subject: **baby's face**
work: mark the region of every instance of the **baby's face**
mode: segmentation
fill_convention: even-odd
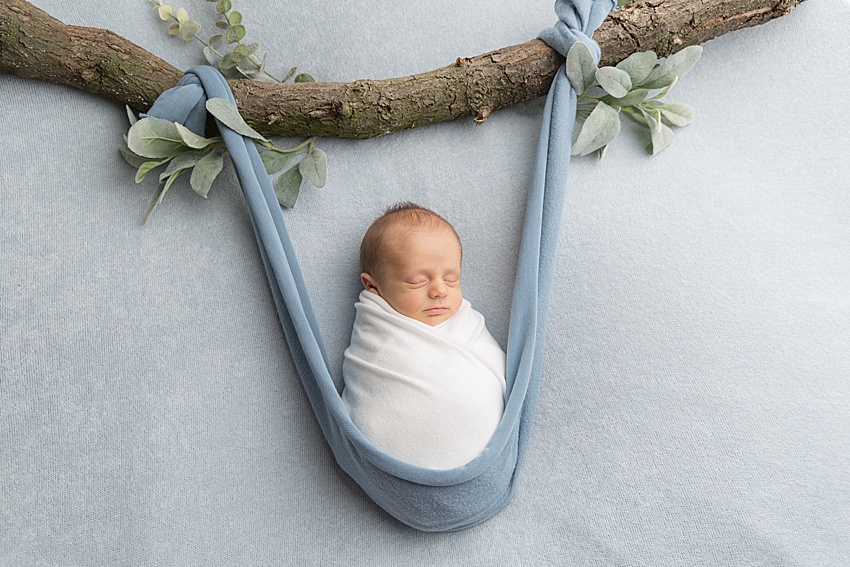
[[[367,290],[379,295],[401,314],[432,326],[438,325],[452,317],[460,307],[462,302],[461,283],[461,247],[456,237],[449,229],[418,229],[400,232],[399,237],[394,237],[390,251],[378,274],[360,274]]]

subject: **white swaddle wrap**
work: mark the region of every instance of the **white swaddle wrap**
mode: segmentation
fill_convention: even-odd
[[[354,423],[369,440],[386,453],[412,464],[432,469],[447,470],[466,464],[483,451],[500,421],[504,408],[505,382],[505,354],[487,330],[483,316],[465,300],[456,314],[446,322],[434,327],[397,313],[380,295],[363,290],[356,305],[356,315],[350,347],[344,353],[343,373],[345,384],[342,397]]]

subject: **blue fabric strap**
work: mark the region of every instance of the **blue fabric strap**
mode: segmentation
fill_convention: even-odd
[[[424,531],[451,531],[467,528],[489,519],[507,504],[515,489],[529,439],[541,373],[547,312],[566,185],[573,125],[577,98],[562,67],[554,80],[545,105],[533,180],[529,191],[512,305],[507,354],[507,395],[504,416],[485,451],[468,464],[446,472],[418,467],[391,457],[373,446],[352,423],[332,378],[325,349],[303,277],[272,186],[253,142],[216,121],[233,161],[250,215],[277,309],[291,354],[317,419],[339,465],[385,510],[405,524]],[[162,94],[146,115],[182,123],[197,134],[203,134],[207,98],[223,98],[236,103],[225,79],[213,67],[201,66],[190,69],[175,87]],[[600,50],[590,36],[616,4],[613,0],[556,0],[557,25],[542,32],[541,38],[565,56],[573,42],[584,41],[597,56]]]

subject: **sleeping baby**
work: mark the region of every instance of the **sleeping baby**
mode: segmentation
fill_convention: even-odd
[[[361,279],[365,289],[360,293],[350,346],[344,354],[343,373],[345,384],[342,397],[354,423],[371,442],[386,453],[408,463],[432,469],[445,470],[464,465],[482,453],[500,422],[504,408],[505,384],[505,354],[487,330],[483,318],[461,295],[461,244],[453,227],[436,213],[412,203],[401,203],[391,208],[371,225],[364,237],[360,249]]]

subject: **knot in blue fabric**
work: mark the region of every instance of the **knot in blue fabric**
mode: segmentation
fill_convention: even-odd
[[[156,100],[147,113],[140,116],[161,119],[181,123],[197,135],[204,136],[207,112],[206,107],[206,101],[208,97],[206,91],[212,85],[218,86],[217,93],[213,96],[228,98],[231,102],[235,102],[225,79],[216,71],[212,68],[207,66],[199,66],[189,69],[175,86],[163,92]]]
[[[574,43],[583,41],[589,48],[597,63],[601,56],[601,50],[598,44],[591,38],[593,33],[617,4],[615,0],[555,0],[555,11],[559,19],[555,25],[542,31],[538,37],[565,57]]]

